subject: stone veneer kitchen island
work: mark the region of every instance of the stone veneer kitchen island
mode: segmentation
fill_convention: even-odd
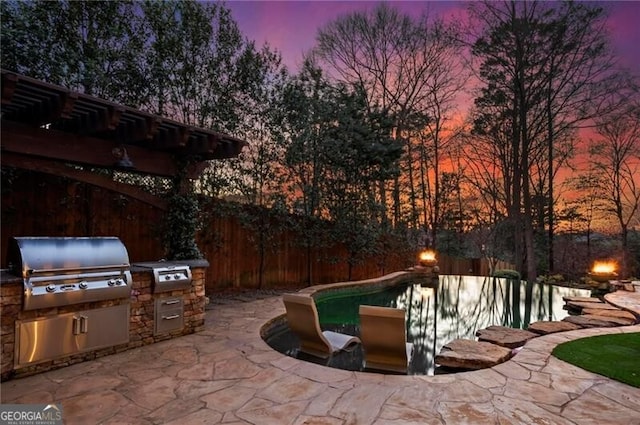
[[[0,274],[1,326],[2,357],[1,364],[1,381],[6,381],[12,378],[25,376],[63,367],[88,360],[128,350],[137,347],[198,332],[204,330],[205,307],[207,299],[205,295],[205,270],[210,264],[205,260],[193,260],[176,262],[190,266],[193,281],[188,289],[157,293],[153,291],[153,273],[147,268],[137,267],[134,262],[131,266],[132,282],[130,298],[126,298],[100,301],[27,311],[23,309],[23,295],[24,287],[22,278],[11,274],[6,270],[2,270]],[[129,304],[129,342],[118,345],[80,352],[24,366],[16,364],[16,337],[19,321],[53,317],[62,314],[80,312],[84,310],[105,308],[124,304]],[[156,332],[155,313],[156,300],[165,298],[178,298],[182,300],[183,310],[183,324],[180,328],[161,333]]]

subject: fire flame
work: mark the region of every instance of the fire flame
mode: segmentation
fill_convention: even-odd
[[[419,256],[419,260],[422,262],[435,262],[436,260],[436,255],[435,251],[430,250],[426,250],[421,252]]]
[[[592,269],[592,273],[597,274],[612,274],[616,271],[617,265],[614,261],[595,261]]]

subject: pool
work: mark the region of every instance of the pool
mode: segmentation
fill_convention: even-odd
[[[444,344],[456,338],[475,339],[476,331],[492,325],[499,325],[524,329],[531,323],[542,320],[560,320],[569,314],[563,309],[563,296],[590,296],[590,291],[501,278],[487,277],[443,275],[433,279],[417,278],[392,286],[365,285],[319,292],[314,295],[322,328],[359,336],[358,308],[361,304],[393,307],[406,309],[407,340],[414,343],[414,352],[408,374],[431,375],[451,372],[435,367],[434,359]],[[264,336],[266,342],[277,351],[292,357],[346,370],[363,371],[363,356],[360,346],[350,352],[335,353],[328,361],[298,352],[299,341],[284,321],[278,325],[274,325]]]

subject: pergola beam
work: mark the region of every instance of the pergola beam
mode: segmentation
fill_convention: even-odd
[[[7,165],[15,168],[31,170],[35,170],[45,173],[65,177],[124,194],[130,197],[163,210],[167,209],[167,202],[163,199],[139,188],[139,187],[116,181],[109,177],[92,172],[74,168],[59,162],[35,157],[28,157],[11,153],[4,153],[2,159],[3,165]]]
[[[136,164],[150,163],[139,171],[151,170],[158,175],[168,175],[166,160],[159,161],[161,165],[150,165],[158,158],[196,158],[200,161],[232,158],[240,153],[246,142],[228,135],[203,128],[199,128],[81,93],[74,92],[62,87],[2,70],[2,150],[15,145],[8,142],[6,148],[4,141],[9,134],[4,128],[11,128],[13,138],[18,137],[15,125],[23,125],[21,140],[35,143],[34,135],[49,137],[51,146],[37,145],[34,149],[53,158],[72,156],[73,162],[89,164],[98,158],[103,158],[106,144],[126,145],[128,151],[133,152],[138,148],[151,155],[151,161],[137,159]],[[44,125],[48,130],[62,133],[74,141],[74,148],[78,149],[78,153],[55,153],[69,148],[69,143],[64,143],[64,137],[52,137],[55,133],[45,134],[35,131]],[[106,160],[102,159],[96,166],[104,166]],[[79,137],[83,139],[83,143],[78,142]],[[94,146],[98,153],[92,153]]]
[[[176,175],[177,171],[175,163],[171,155],[166,152],[158,151],[143,147],[131,145],[123,145],[114,140],[110,141],[87,136],[79,136],[55,130],[40,128],[35,128],[5,121],[2,125],[2,151],[26,156],[46,158],[88,166],[107,168],[117,168],[117,158],[113,153],[114,149],[124,147],[134,165],[129,171],[138,173],[169,177]],[[191,174],[189,178],[196,178],[199,176]]]

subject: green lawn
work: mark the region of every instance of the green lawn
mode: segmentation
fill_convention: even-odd
[[[625,334],[613,334],[589,337],[560,344],[553,350],[552,354],[562,360],[587,370],[636,387],[640,388],[640,333],[627,333]]]

